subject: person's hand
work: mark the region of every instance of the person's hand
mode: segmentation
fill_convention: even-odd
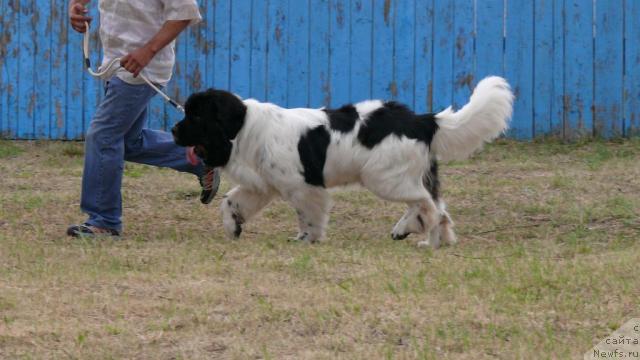
[[[132,73],[136,78],[142,70],[152,59],[155,55],[155,52],[148,46],[143,46],[122,58],[120,63],[123,68]]]
[[[85,22],[91,22],[92,18],[87,16],[88,10],[85,6],[91,0],[70,0],[69,7],[69,17],[71,25],[73,29],[80,33],[86,32]]]

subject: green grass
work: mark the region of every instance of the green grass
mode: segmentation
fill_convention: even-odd
[[[638,316],[640,280],[637,273],[640,256],[640,140],[610,142],[590,141],[568,144],[552,141],[522,143],[500,140],[469,161],[441,165],[442,192],[455,223],[460,244],[436,250],[417,248],[415,235],[404,241],[391,241],[389,233],[405,206],[381,201],[363,190],[336,191],[327,241],[316,246],[288,241],[297,233],[295,211],[278,200],[245,227],[241,240],[225,240],[216,204],[232,184],[223,181],[218,199],[208,207],[198,203],[198,182],[193,176],[127,163],[123,187],[125,232],[121,240],[75,240],[64,237],[65,226],[85,220],[78,208],[82,167],[82,143],[0,141],[0,169],[3,175],[0,190],[0,358],[71,358],[94,359],[122,358],[229,359],[392,359],[577,358],[628,319]]]

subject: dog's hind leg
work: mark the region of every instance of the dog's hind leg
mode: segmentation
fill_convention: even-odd
[[[299,231],[297,240],[313,243],[321,241],[324,237],[329,217],[328,213],[331,207],[331,199],[327,191],[323,188],[310,186],[303,189],[284,194],[283,198],[295,208],[298,215]]]
[[[242,186],[237,186],[227,193],[224,198],[221,205],[221,211],[225,233],[231,238],[238,238],[242,231],[242,225],[256,214],[268,204],[273,198],[275,194],[256,191]]]
[[[408,208],[402,218],[397,222],[392,231],[392,239],[399,240],[406,238],[411,233],[422,234],[426,234],[426,239],[418,243],[419,246],[429,245],[438,248],[440,236],[438,230],[439,226],[440,212],[430,196],[421,200],[413,202],[408,202]]]

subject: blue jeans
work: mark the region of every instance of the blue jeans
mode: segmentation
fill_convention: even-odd
[[[147,85],[131,85],[114,76],[105,86],[105,96],[96,111],[86,135],[84,166],[82,185],[81,208],[89,217],[87,223],[97,227],[122,230],[122,207],[121,186],[125,160],[145,164],[169,168],[198,175],[203,174],[204,168],[202,164],[195,166],[188,163],[185,154],[185,148],[175,144],[170,133],[145,128],[147,117],[147,109],[150,99],[155,95],[155,91]]]

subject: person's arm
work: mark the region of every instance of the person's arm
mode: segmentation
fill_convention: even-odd
[[[91,0],[70,0],[69,5],[69,17],[72,28],[76,31],[80,33],[84,33],[86,31],[85,22],[91,22],[92,18],[87,16],[88,10],[85,5]]]
[[[121,59],[121,66],[125,68],[128,71],[134,74],[136,78],[142,70],[153,58],[157,53],[159,51],[170,43],[190,24],[191,20],[170,20],[165,22],[163,26],[149,42],[142,47],[133,51]]]

